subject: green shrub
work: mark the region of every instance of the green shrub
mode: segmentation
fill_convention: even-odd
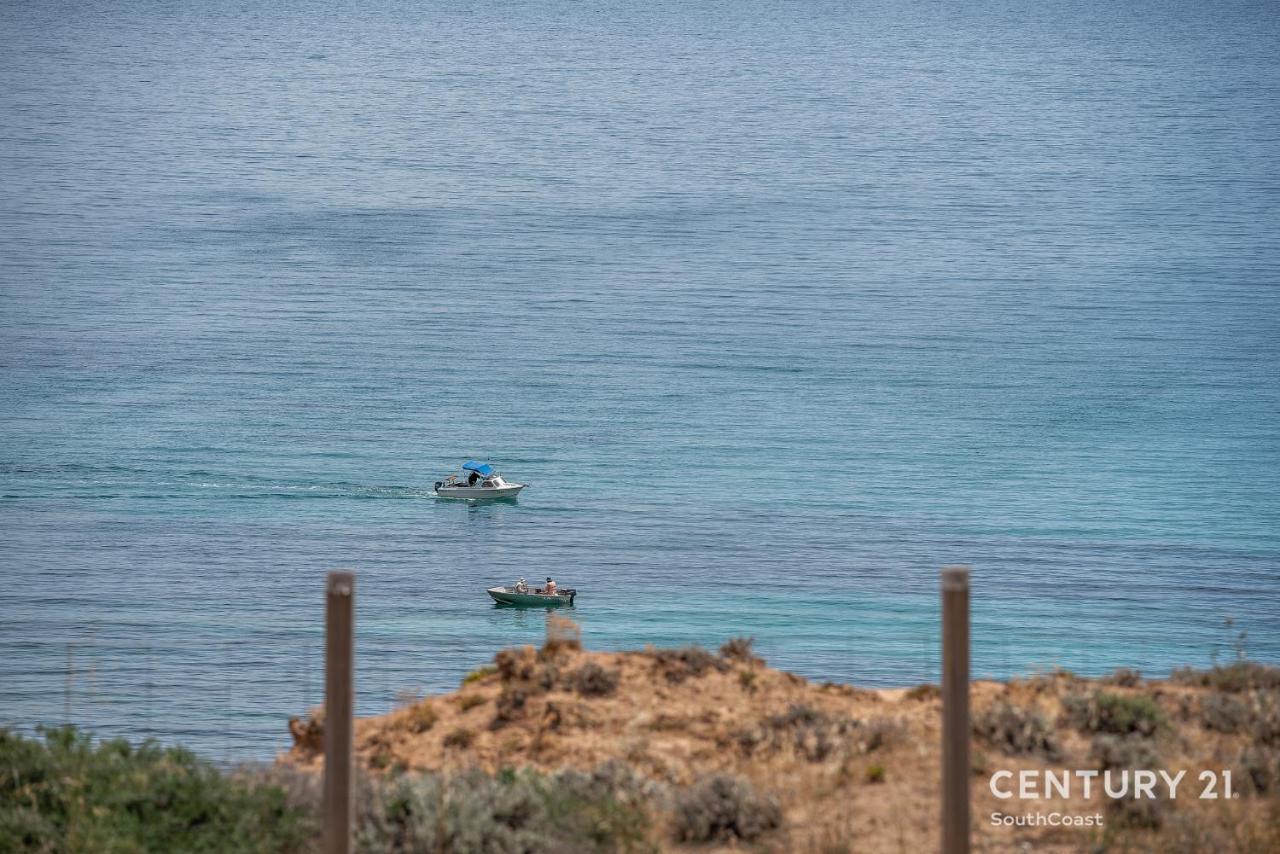
[[[462,685],[466,685],[483,680],[489,676],[498,673],[498,667],[495,665],[484,665],[468,673],[462,681]]]
[[[69,727],[43,730],[43,740],[27,738],[0,728],[0,850],[79,851],[242,851],[285,852],[305,850],[315,830],[315,817],[286,804],[284,791],[275,785],[257,785],[222,774],[211,765],[180,748],[164,748],[151,741],[135,746],[121,739],[94,744],[89,736]]]
[[[1102,691],[1098,691],[1091,695],[1076,694],[1065,697],[1062,704],[1064,716],[1068,724],[1081,732],[1123,735],[1132,734],[1151,736],[1163,725],[1164,717],[1158,705],[1151,698],[1143,696],[1130,696]]]
[[[865,777],[867,782],[871,784],[878,784],[884,782],[886,773],[883,765],[879,764],[873,764],[867,767]]]
[[[98,743],[72,729],[47,730],[43,740],[25,738],[0,728],[0,851],[89,852],[250,852],[290,854],[320,850],[322,776],[288,765],[253,765],[224,773],[184,750],[118,741]],[[388,777],[357,773],[355,791],[356,839],[360,851],[524,852],[528,854],[655,852],[655,815],[669,806],[666,786],[646,780],[623,762],[608,762],[590,773],[568,770],[549,775],[529,769],[506,769],[492,777],[477,770],[457,774],[403,773]],[[735,825],[748,835],[761,824],[759,818],[744,818]],[[766,802],[764,824],[774,822]],[[757,801],[748,797],[743,808],[754,808]]]

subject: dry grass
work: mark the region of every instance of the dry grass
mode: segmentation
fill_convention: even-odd
[[[475,740],[475,733],[471,730],[465,727],[456,727],[443,737],[442,743],[444,747],[453,748],[465,749],[471,746]]]
[[[407,713],[402,718],[408,731],[417,734],[426,732],[434,726],[439,716],[433,705],[428,702],[424,701],[409,708]]]
[[[455,701],[459,711],[464,712],[481,705],[483,705],[489,700],[483,695],[472,693],[462,694],[457,696]]]

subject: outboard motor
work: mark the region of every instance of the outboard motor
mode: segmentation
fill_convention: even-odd
[[[442,481],[438,481],[436,482],[435,483],[435,488],[437,491],[443,486],[443,482]]]
[[[568,597],[570,606],[573,605],[576,594],[576,589],[569,588],[567,589],[559,590],[560,595],[564,595]]]

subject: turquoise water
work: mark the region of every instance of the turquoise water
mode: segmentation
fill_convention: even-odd
[[[748,633],[771,663],[820,679],[895,686],[938,677],[937,569],[952,562],[974,565],[974,671],[999,677],[1057,665],[1095,674],[1123,664],[1155,673],[1229,654],[1231,634],[1246,630],[1249,655],[1280,662],[1280,62],[1280,18],[1268,4],[1088,3],[1049,6],[897,4],[475,4],[131,4],[2,6],[0,17],[0,720],[23,727],[70,718],[106,734],[153,735],[231,759],[268,755],[287,744],[284,719],[319,701],[323,572],[341,566],[358,572],[359,711],[383,712],[403,689],[444,690],[500,647],[541,637],[542,615],[490,608],[482,589],[523,575],[576,587],[585,642],[600,649],[721,640]],[[431,483],[473,455],[532,485],[516,504],[469,506],[433,500]]]

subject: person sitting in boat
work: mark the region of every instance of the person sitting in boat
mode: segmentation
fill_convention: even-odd
[[[524,577],[520,577],[515,586],[514,591],[519,594],[526,594],[528,591],[528,586]]]
[[[468,479],[468,485],[472,487],[476,486],[477,482],[479,481],[480,477],[478,473],[474,471],[472,471]]]
[[[547,577],[546,582],[545,593],[549,595],[555,595],[557,590],[556,582],[551,577]]]

